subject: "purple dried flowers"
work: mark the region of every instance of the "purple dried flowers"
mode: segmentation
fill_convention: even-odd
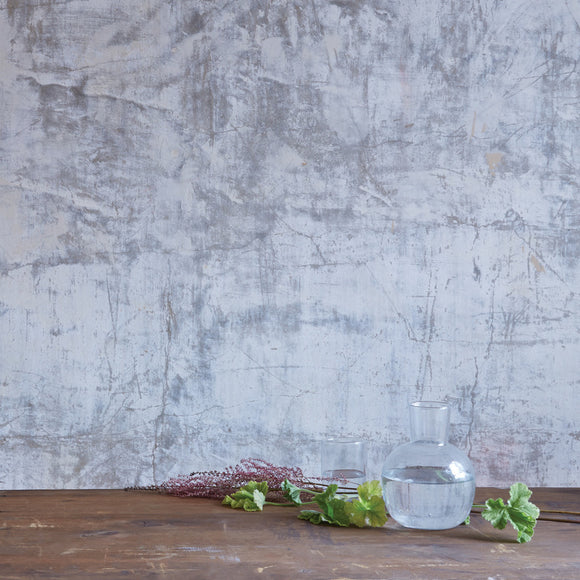
[[[300,468],[279,466],[260,459],[247,458],[241,460],[239,464],[228,467],[222,471],[211,471],[193,472],[188,475],[181,475],[170,479],[160,484],[145,487],[127,488],[131,490],[150,490],[182,497],[202,497],[218,499],[222,499],[252,481],[266,481],[273,497],[281,497],[281,486],[286,478],[298,487],[319,491],[327,485],[323,479],[306,477]]]

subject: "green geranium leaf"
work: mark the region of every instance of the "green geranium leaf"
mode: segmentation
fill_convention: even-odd
[[[485,504],[486,508],[482,513],[482,517],[491,523],[493,527],[500,529],[504,529],[508,520],[508,515],[506,507],[504,504],[503,499],[499,498],[496,500],[488,499]]]
[[[283,493],[284,497],[296,505],[302,504],[301,495],[301,489],[292,483],[287,479],[285,479],[281,486]]]
[[[299,519],[308,521],[314,524],[328,523],[330,524],[334,523],[333,521],[328,519],[322,512],[315,510],[302,510],[298,516]]]
[[[359,497],[361,501],[367,501],[376,496],[382,497],[382,488],[380,482],[377,480],[371,480],[373,481],[368,481],[358,486],[357,490]]]
[[[538,518],[540,514],[540,510],[537,506],[529,501],[532,493],[526,485],[522,483],[516,483],[511,486],[510,491],[510,498],[509,502],[510,507],[517,509],[525,513],[534,519]]]
[[[350,504],[350,517],[351,523],[359,527],[369,526],[374,527],[382,527],[387,521],[386,507],[382,496],[374,495],[364,501],[355,500]]]
[[[314,495],[313,500],[317,503],[321,510],[321,512],[313,510],[303,510],[298,517],[301,519],[305,519],[315,524],[326,523],[345,527],[351,525],[350,514],[348,507],[348,502],[335,497],[338,487],[336,484],[332,484],[327,487],[325,491]]]
[[[326,505],[322,512],[315,510],[302,510],[299,515],[299,519],[306,520],[314,524],[319,524],[324,523],[344,527],[348,527],[351,522],[350,513],[347,512],[345,507],[348,503],[343,500],[337,499],[331,499]]]
[[[249,483],[241,488],[230,496],[229,495],[225,497],[222,503],[236,509],[243,509],[246,511],[262,511],[268,491],[268,486],[267,482],[260,482],[250,481]]]
[[[351,523],[350,502],[341,499],[335,498],[328,502],[326,515],[334,521],[331,523],[341,526],[348,527]]]
[[[516,483],[510,487],[510,498],[506,506],[501,498],[494,500],[489,498],[485,504],[486,508],[482,513],[483,518],[490,522],[496,529],[504,529],[508,521],[518,533],[517,540],[520,543],[525,543],[530,541],[533,536],[536,523],[540,513],[540,509],[528,500],[532,493],[524,483]]]
[[[264,493],[258,489],[255,489],[253,493],[253,501],[258,510],[262,511],[263,509],[264,504],[266,500],[266,497]]]
[[[517,540],[520,543],[524,543],[528,542],[532,539],[534,532],[534,528],[537,520],[515,508],[508,507],[509,521],[518,533]]]
[[[386,509],[382,494],[382,489],[379,480],[373,480],[364,483],[358,487],[358,499],[349,504],[348,510],[350,514],[351,523],[359,527],[369,526],[374,527],[381,527],[386,523],[387,519]]]
[[[325,491],[314,495],[313,499],[321,509],[326,518],[327,523],[332,523],[343,526],[348,526],[350,523],[350,519],[345,507],[346,501],[336,498],[336,494],[338,487],[336,484],[330,484]]]
[[[335,483],[328,486],[324,492],[321,492],[314,495],[313,500],[323,509],[327,502],[331,500],[335,497],[338,487]]]

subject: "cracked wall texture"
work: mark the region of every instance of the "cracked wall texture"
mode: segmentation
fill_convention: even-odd
[[[408,438],[407,403],[419,399],[445,399],[452,403],[452,441],[471,454],[481,485],[580,485],[578,458],[580,449],[580,197],[578,186],[580,107],[580,6],[576,0],[518,2],[423,0],[314,1],[0,0],[0,485],[6,488],[117,487],[158,482],[184,472],[228,466],[248,456],[319,472],[318,439],[335,434],[364,436],[370,440],[370,476],[377,476],[387,451]]]

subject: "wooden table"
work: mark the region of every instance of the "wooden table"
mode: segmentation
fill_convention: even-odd
[[[446,579],[474,578],[501,580],[520,578],[528,580],[558,578],[573,580],[580,578],[580,523],[542,520],[538,522],[534,538],[530,544],[517,545],[513,528],[497,531],[478,515],[473,515],[471,525],[444,531],[422,531],[405,529],[390,519],[385,527],[377,529],[340,528],[313,525],[297,519],[297,508],[268,507],[262,513],[249,513],[224,507],[216,500],[179,498],[148,492],[133,492],[118,490],[81,490],[77,491],[0,491],[0,579],[46,578],[175,578],[186,579],[293,578],[343,579],[347,578]],[[580,489],[535,489],[532,499],[541,509],[580,511]],[[489,497],[509,497],[506,490],[483,488],[476,493],[476,501]],[[545,512],[545,517],[580,522],[580,518]]]

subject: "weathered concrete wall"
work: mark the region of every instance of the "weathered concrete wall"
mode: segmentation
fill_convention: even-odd
[[[0,2],[0,478],[2,487],[113,487],[157,481],[195,469],[220,468],[251,456],[318,472],[318,439],[332,434],[358,434],[371,440],[371,475],[377,474],[386,451],[407,438],[407,402],[421,398],[453,401],[452,440],[470,453],[478,470],[478,484],[580,485],[578,458],[580,450],[580,195],[578,186],[580,110],[580,6],[576,0],[534,0],[527,2],[402,0],[336,1],[4,0]]]

